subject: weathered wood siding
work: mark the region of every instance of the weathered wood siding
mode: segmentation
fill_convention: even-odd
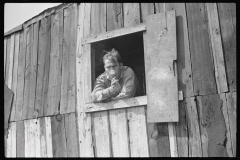
[[[127,157],[168,157],[172,156],[185,157],[236,157],[236,97],[237,93],[236,64],[236,3],[219,3],[215,4],[199,3],[192,4],[188,3],[106,3],[99,4],[87,3],[74,4],[63,4],[47,10],[4,35],[4,82],[12,90],[14,95],[10,114],[5,114],[6,124],[9,120],[8,130],[5,134],[5,157],[12,157]],[[91,88],[90,84],[94,82],[91,78],[95,78],[95,74],[86,68],[95,68],[90,61],[94,56],[94,49],[92,55],[88,55],[91,49],[89,44],[81,45],[81,38],[96,34],[146,22],[147,16],[158,13],[163,13],[172,10],[176,10],[177,62],[178,90],[183,92],[183,100],[179,102],[179,123],[147,123],[146,106],[137,107],[94,113],[84,113],[83,105],[88,102]]]

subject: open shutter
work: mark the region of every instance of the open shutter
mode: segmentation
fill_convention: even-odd
[[[144,34],[144,49],[146,78],[147,100],[147,122],[176,122],[179,120],[178,111],[178,95],[177,74],[176,59],[177,59],[176,36],[176,23],[175,10],[162,13],[156,14],[148,16],[146,23],[147,28]]]

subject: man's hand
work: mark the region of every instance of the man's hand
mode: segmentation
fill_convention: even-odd
[[[120,83],[119,85],[119,80],[114,77],[111,82],[111,86],[109,88],[110,91],[113,95],[114,96],[120,92],[121,88]]]

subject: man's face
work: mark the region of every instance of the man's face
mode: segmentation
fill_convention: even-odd
[[[117,63],[113,63],[115,62],[108,60],[110,59],[106,59],[104,62],[104,67],[106,72],[109,74],[111,80],[114,76],[117,80],[118,79],[121,73],[121,71],[122,63],[119,64],[117,61]]]

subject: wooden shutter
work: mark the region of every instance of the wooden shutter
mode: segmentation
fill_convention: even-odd
[[[176,36],[176,21],[175,10],[162,13],[156,14],[148,16],[146,23],[147,28],[144,34],[144,49],[146,78],[147,100],[147,122],[176,122],[179,120],[178,111],[178,96],[177,73],[176,61],[177,59]]]

